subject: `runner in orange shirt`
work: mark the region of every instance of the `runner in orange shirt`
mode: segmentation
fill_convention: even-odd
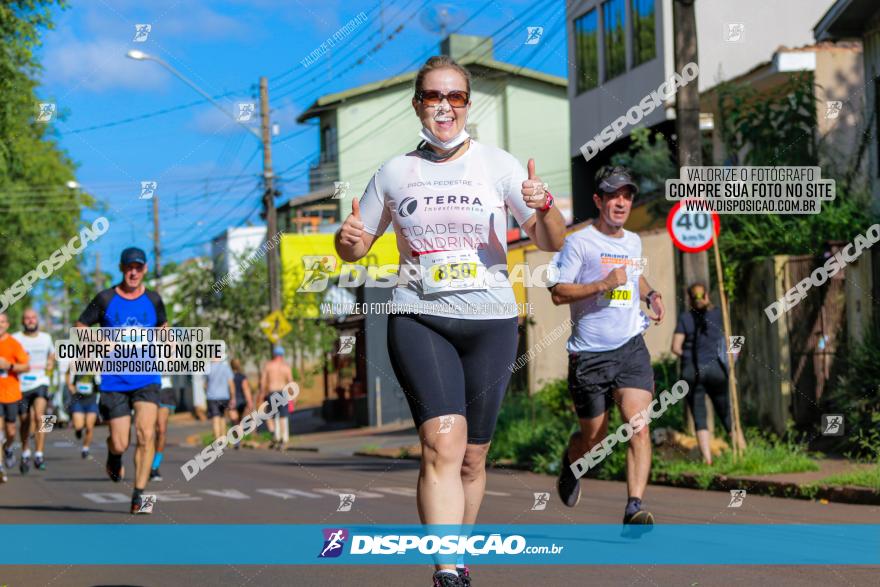
[[[15,459],[12,447],[16,436],[16,420],[22,395],[19,380],[19,373],[29,370],[29,359],[28,355],[20,343],[8,333],[10,323],[7,313],[0,313],[0,427],[4,430],[5,436],[3,461],[0,465],[0,482],[6,482],[8,478],[3,467],[12,468],[15,464]]]

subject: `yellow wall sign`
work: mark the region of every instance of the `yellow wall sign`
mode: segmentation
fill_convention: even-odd
[[[382,272],[381,275],[396,274],[399,257],[395,235],[391,233],[384,234],[375,241],[369,253],[362,259],[353,263],[344,262],[336,253],[334,243],[334,234],[286,234],[282,236],[281,245],[282,282],[286,300],[294,302],[297,307],[304,303],[305,308],[295,308],[293,314],[311,317],[319,317],[317,305],[322,287],[322,280],[338,276],[344,265],[358,265],[366,267],[369,275],[375,279],[379,266],[392,265],[393,269]],[[321,267],[320,272],[313,271],[317,267]]]

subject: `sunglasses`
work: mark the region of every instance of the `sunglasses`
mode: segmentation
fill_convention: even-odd
[[[432,106],[440,104],[445,98],[451,107],[456,108],[461,108],[466,106],[469,101],[469,93],[464,91],[452,91],[447,94],[434,90],[424,90],[416,92],[416,99],[420,101],[423,105]]]

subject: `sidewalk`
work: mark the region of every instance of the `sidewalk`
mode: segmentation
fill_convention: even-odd
[[[867,487],[851,486],[828,486],[818,482],[833,475],[871,468],[877,466],[849,462],[843,459],[826,459],[815,460],[820,468],[816,471],[755,476],[731,477],[717,474],[709,482],[695,474],[686,473],[673,477],[663,474],[657,475],[650,484],[689,488],[728,491],[734,489],[744,489],[753,494],[846,503],[880,505],[880,493]],[[363,427],[309,432],[297,435],[294,427],[289,450],[317,452],[337,456],[362,456],[397,459],[420,459],[421,453],[417,432],[410,422],[400,422],[377,428]],[[190,434],[186,440],[195,445],[200,436],[211,429],[209,423],[195,421],[186,413],[173,416],[180,421],[168,429]],[[268,443],[254,440],[245,440],[242,444],[246,449],[268,449]],[[527,465],[506,462],[500,463],[507,469],[531,470]]]

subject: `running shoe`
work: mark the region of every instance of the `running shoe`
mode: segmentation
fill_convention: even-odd
[[[16,465],[16,461],[13,449],[4,449],[4,463],[6,469],[11,469]]]
[[[46,470],[45,460],[41,457],[36,457],[35,455],[34,460],[34,466],[39,470]]]
[[[4,469],[0,468],[0,483],[5,483],[9,480]]]
[[[654,518],[652,514],[639,506],[639,509],[631,513],[625,513],[623,520],[623,524],[628,525],[654,525]]]
[[[456,568],[459,578],[460,582],[463,587],[470,587],[471,583],[469,571],[468,567],[458,567]]]
[[[22,457],[19,466],[20,471],[22,475],[27,474],[30,469],[30,457]]]
[[[132,498],[130,514],[150,514],[153,512],[148,509],[143,509],[143,502],[144,504],[143,496],[137,496]]]
[[[557,482],[557,487],[558,493],[564,505],[568,507],[574,507],[579,503],[581,496],[580,480],[574,474],[572,470],[567,447],[563,453],[560,473]]]
[[[439,571],[434,573],[433,578],[433,587],[462,587],[463,585],[458,575]]]
[[[89,448],[85,447],[81,449],[81,455],[82,459],[85,459],[89,457],[90,453],[90,452]]]
[[[149,479],[149,481],[161,481],[164,479],[163,478],[160,473],[158,468],[154,469],[151,469]]]

